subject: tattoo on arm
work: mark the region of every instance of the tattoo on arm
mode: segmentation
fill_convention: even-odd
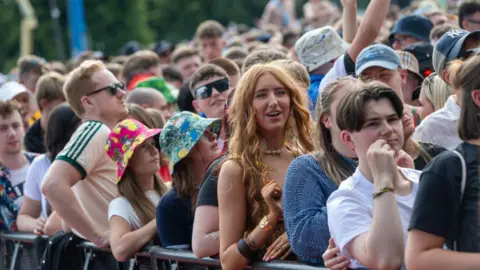
[[[206,239],[210,240],[214,240],[218,241],[219,239],[219,231],[214,232],[210,233],[205,236],[206,238]]]

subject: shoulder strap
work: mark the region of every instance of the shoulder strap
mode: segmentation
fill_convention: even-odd
[[[461,153],[460,153],[456,150],[454,150],[453,153],[455,153],[459,158],[461,162],[462,168],[461,191],[460,189],[460,204],[462,201],[465,189],[466,183],[467,173],[467,169],[465,160]],[[455,239],[453,242],[453,250],[457,251],[457,242]]]
[[[466,163],[464,158],[463,155],[456,150],[454,150],[453,153],[455,153],[459,158],[461,162],[462,168],[462,174],[461,187],[460,202],[462,201],[465,188],[466,184],[467,172]]]

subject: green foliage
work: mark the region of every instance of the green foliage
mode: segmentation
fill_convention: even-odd
[[[226,25],[230,22],[243,23],[252,26],[261,16],[268,0],[101,0],[84,0],[89,45],[90,49],[103,51],[109,55],[116,55],[120,47],[128,41],[137,40],[145,45],[161,39],[176,42],[191,38],[194,34],[199,23],[208,19],[214,19]],[[6,73],[14,66],[19,56],[20,46],[20,29],[21,15],[15,0],[0,0],[0,27],[2,35],[0,42],[0,71]],[[39,23],[34,32],[34,53],[49,60],[59,59],[59,52],[54,37],[54,32],[50,15],[50,0],[30,0],[35,10]],[[65,49],[64,54],[69,55],[69,37],[66,4],[68,0],[56,0],[61,13],[59,18]],[[297,0],[297,14],[302,15],[302,6],[308,0]],[[358,0],[360,8],[365,1]]]

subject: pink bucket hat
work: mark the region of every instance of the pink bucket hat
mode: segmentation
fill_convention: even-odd
[[[146,140],[160,133],[162,129],[150,129],[138,121],[133,119],[126,119],[117,124],[110,133],[105,148],[107,154],[117,165],[117,176],[116,183],[118,184],[122,177],[128,164],[129,159],[131,158],[137,146],[141,145]]]

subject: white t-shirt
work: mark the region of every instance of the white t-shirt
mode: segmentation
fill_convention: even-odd
[[[9,175],[9,180],[13,189],[16,189],[16,194],[22,194],[23,192],[23,186],[26,180],[28,169],[31,163],[27,162],[22,168],[14,170],[9,170],[10,176]],[[14,203],[20,208],[23,203],[25,197],[21,196],[20,197],[16,199]]]
[[[28,197],[32,200],[41,201],[42,211],[42,217],[47,217],[47,202],[45,196],[41,192],[41,186],[45,175],[47,171],[51,164],[49,158],[44,154],[35,158],[31,164],[28,170],[26,177],[26,181],[24,187],[24,195]]]
[[[372,182],[366,179],[364,175],[357,169],[354,174],[340,184],[339,189],[332,193],[327,202],[328,222],[330,234],[334,239],[342,254],[346,257],[351,260],[351,268],[366,268],[353,258],[348,252],[346,247],[354,238],[363,233],[368,232],[373,221],[374,201],[372,196],[374,187]],[[400,196],[396,195],[396,198],[404,235],[404,244],[406,244],[406,240],[409,224],[418,187],[418,182],[421,172],[416,170],[411,169],[399,168],[400,172],[409,180],[413,182],[412,192],[406,196]]]
[[[342,78],[347,76],[347,73],[344,60],[345,54],[341,56],[335,61],[334,65],[328,72],[325,76],[320,83],[319,90],[319,94],[321,93],[325,86],[332,82],[336,81],[337,79]]]
[[[129,224],[132,230],[136,230],[140,228],[146,224],[142,224],[133,207],[126,197],[123,196],[116,198],[110,202],[108,212],[108,220],[110,220],[112,216],[117,216],[121,217],[126,220]],[[156,207],[161,197],[156,191],[149,191],[145,193],[151,201]]]
[[[461,108],[455,102],[454,96],[450,96],[446,102],[443,108],[431,114],[423,120],[422,120],[420,124],[416,129],[413,135],[413,139],[419,141],[433,143],[451,150],[455,149],[462,141],[459,136],[457,130],[457,125],[460,115]]]

